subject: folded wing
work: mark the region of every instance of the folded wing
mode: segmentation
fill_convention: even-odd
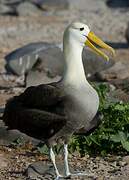
[[[47,139],[54,135],[57,132],[66,124],[67,118],[64,112],[64,108],[63,103],[65,97],[60,90],[60,89],[55,86],[51,84],[47,85],[41,85],[34,87],[30,87],[25,90],[20,96],[16,96],[7,102],[5,109],[4,116],[3,114],[3,119],[5,123],[9,128],[10,129],[17,129],[24,133],[25,133],[36,138],[45,139]]]

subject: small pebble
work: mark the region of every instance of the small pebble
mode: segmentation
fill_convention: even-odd
[[[119,165],[122,166],[128,165],[127,164],[127,162],[123,161],[119,161]]]

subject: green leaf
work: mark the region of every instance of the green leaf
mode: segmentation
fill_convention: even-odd
[[[125,110],[125,106],[121,105],[122,104],[117,104],[114,109],[116,110],[123,111]]]
[[[129,141],[121,141],[123,148],[127,150],[129,153]]]
[[[125,133],[121,131],[118,132],[120,137],[121,141],[123,141],[127,140],[127,137]]]
[[[99,146],[101,146],[100,143],[99,143],[95,140],[97,139],[91,136],[90,138],[93,142]]]
[[[48,155],[49,154],[48,149],[49,148],[45,145],[41,145],[43,146],[39,146],[37,147],[38,151],[42,154],[44,154]]]
[[[110,135],[110,140],[114,142],[121,142],[121,138],[120,138],[119,134],[114,134],[116,135]]]

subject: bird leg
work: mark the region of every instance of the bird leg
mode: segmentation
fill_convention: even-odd
[[[66,144],[64,144],[64,158],[65,170],[65,174],[66,176],[64,177],[69,178],[72,176],[86,176],[93,177],[94,175],[87,172],[80,172],[74,173],[70,173],[68,162],[68,145]]]
[[[58,180],[64,176],[60,175],[60,174],[57,168],[55,160],[55,155],[51,146],[50,151],[50,158],[54,166],[55,172],[56,172],[56,176],[57,176],[55,180]]]
[[[69,177],[71,174],[69,170],[68,159],[68,145],[66,144],[64,144],[64,161],[65,169],[65,173],[66,177]]]

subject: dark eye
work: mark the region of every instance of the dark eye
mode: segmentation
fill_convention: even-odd
[[[80,31],[83,31],[84,29],[84,27],[80,28]]]

